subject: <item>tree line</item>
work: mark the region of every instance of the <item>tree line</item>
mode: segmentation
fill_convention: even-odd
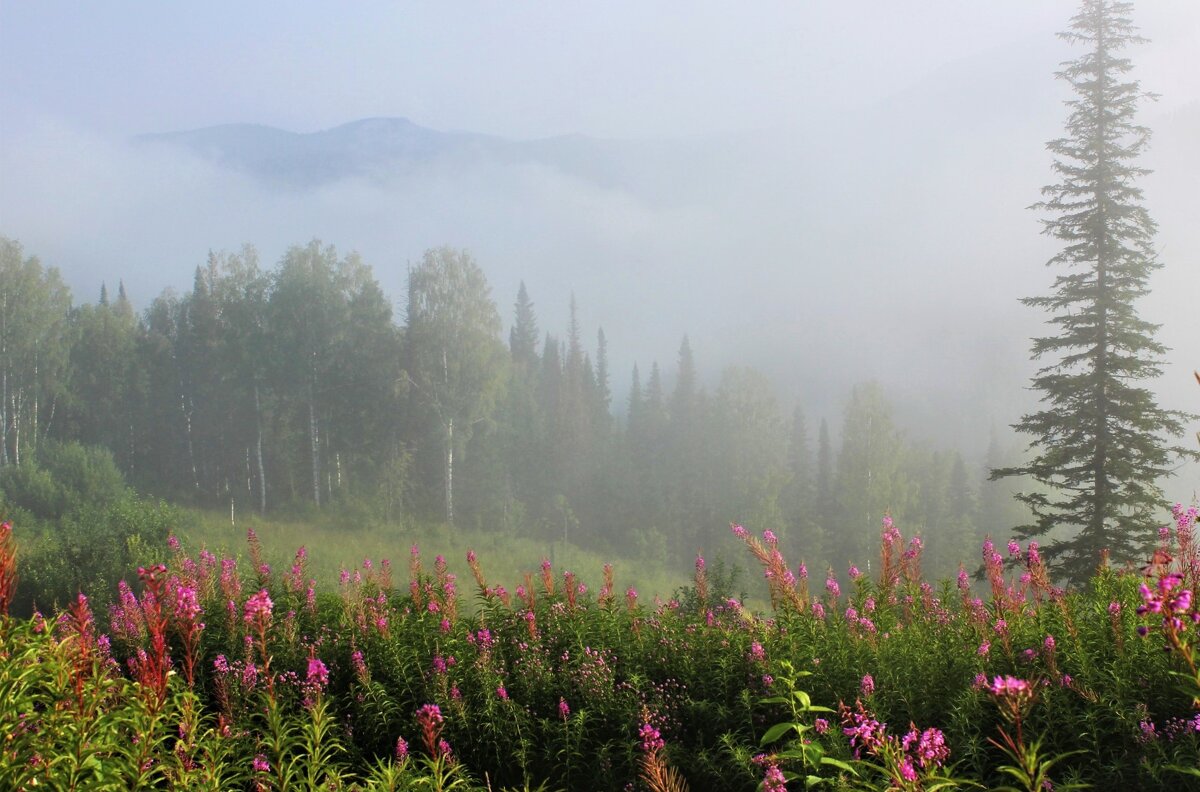
[[[259,511],[353,507],[384,523],[431,519],[673,559],[720,546],[731,520],[772,529],[790,539],[812,563],[861,563],[872,554],[881,516],[888,510],[911,529],[939,536],[930,552],[943,571],[974,555],[982,531],[1004,532],[1018,517],[1006,492],[983,482],[984,466],[968,463],[959,453],[911,441],[895,426],[883,388],[870,382],[854,388],[834,432],[825,418],[813,424],[801,405],[785,408],[762,373],[729,367],[710,393],[703,385],[690,341],[684,336],[672,368],[634,366],[628,394],[613,396],[605,331],[584,332],[572,297],[569,323],[561,335],[543,331],[524,283],[515,298],[507,337],[484,273],[467,251],[430,249],[409,273],[405,315],[399,323],[366,262],[316,241],[291,248],[272,269],[264,267],[254,249],[210,254],[184,295],[167,289],[139,314],[121,286],[113,299],[103,286],[96,304],[76,304],[59,274],[6,238],[0,244],[0,384],[3,390],[1,465],[35,464],[39,443],[70,441],[107,448],[130,482],[144,492],[200,507]],[[1000,445],[993,443],[989,465],[1001,464]]]

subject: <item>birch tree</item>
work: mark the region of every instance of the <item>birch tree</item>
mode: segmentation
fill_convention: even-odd
[[[405,377],[417,402],[435,419],[440,435],[444,516],[448,523],[454,523],[454,494],[455,454],[464,448],[476,425],[490,417],[504,382],[506,351],[500,339],[501,322],[484,274],[468,252],[444,247],[425,252],[421,264],[410,271],[408,281],[407,321],[404,357]]]

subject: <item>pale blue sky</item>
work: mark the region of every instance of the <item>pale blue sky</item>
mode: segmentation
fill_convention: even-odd
[[[1076,3],[1045,0],[969,0],[777,2],[560,2],[132,2],[113,0],[97,3],[0,0],[0,123],[11,130],[46,121],[101,135],[124,136],[234,122],[258,122],[305,132],[368,116],[405,116],[425,125],[531,138],[571,132],[614,137],[669,136],[800,126],[817,111],[855,106],[885,97],[943,65],[992,47],[1054,47],[1050,33],[1063,28]],[[1140,2],[1136,18],[1154,43],[1137,54],[1141,77],[1172,105],[1197,99],[1200,87],[1200,4],[1191,0]]]

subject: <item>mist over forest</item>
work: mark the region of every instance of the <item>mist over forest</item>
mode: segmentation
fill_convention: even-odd
[[[803,41],[794,57],[781,32],[765,47],[796,73],[738,60],[703,90],[646,62],[650,84],[604,123],[588,100],[546,95],[578,112],[498,111],[481,75],[435,78],[397,69],[414,100],[387,88],[374,105],[355,89],[338,100],[328,88],[301,102],[280,72],[247,70],[247,81],[280,93],[257,106],[237,89],[206,112],[179,101],[170,79],[205,93],[220,83],[190,65],[146,77],[146,102],[123,95],[97,114],[51,71],[18,67],[19,51],[7,46],[3,73],[18,89],[5,99],[0,218],[7,261],[36,259],[62,276],[47,298],[64,319],[46,439],[104,445],[138,491],[210,509],[281,509],[345,501],[380,519],[446,520],[446,460],[414,363],[411,279],[442,259],[473,261],[485,282],[476,305],[490,340],[478,358],[480,398],[455,440],[455,523],[582,543],[600,550],[646,546],[673,563],[717,544],[731,520],[782,532],[815,561],[840,567],[870,551],[885,510],[931,541],[936,574],[951,574],[986,532],[1001,536],[1027,518],[1010,497],[1019,481],[985,482],[987,469],[1021,462],[1027,442],[1009,427],[1036,404],[1028,339],[1045,331],[1044,317],[1018,300],[1048,290],[1056,241],[1039,233],[1042,216],[1028,209],[1052,175],[1044,142],[1060,134],[1068,88],[1052,77],[1071,47],[1044,35],[1046,11],[1031,3],[1007,19],[979,20],[947,9],[903,23],[884,13],[853,37],[833,12],[820,12],[837,44],[818,45],[799,19],[786,26]],[[1146,89],[1164,94],[1140,118],[1154,133],[1143,182],[1161,263],[1139,308],[1170,350],[1153,389],[1167,409],[1194,409],[1200,326],[1189,305],[1197,284],[1200,98],[1179,67],[1195,14],[1180,4],[1146,13],[1147,50],[1133,54]],[[925,53],[885,39],[887,24],[913,25],[918,41],[956,38]],[[23,10],[8,10],[5,41],[51,23]],[[1162,483],[1170,501],[1194,497],[1195,466]],[[604,70],[570,60],[578,84],[597,86]],[[712,29],[690,22],[681,48],[712,40]],[[324,338],[312,338],[300,305],[319,313]],[[98,90],[111,85],[109,73],[85,77]],[[72,41],[81,22],[58,22]],[[501,71],[532,75],[517,59]],[[449,86],[478,84],[457,100]],[[766,98],[740,98],[758,82]],[[668,109],[650,113],[656,89]],[[291,35],[309,36],[302,13]],[[493,113],[468,113],[468,97]]]

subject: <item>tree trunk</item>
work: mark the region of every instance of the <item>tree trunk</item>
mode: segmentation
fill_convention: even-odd
[[[445,484],[445,503],[446,519],[449,524],[453,525],[454,521],[453,500],[453,479],[454,447],[453,442],[454,422],[451,417],[446,424]]]
[[[181,388],[180,395],[180,407],[184,422],[185,433],[188,456],[191,472],[193,479],[194,489],[199,493],[200,487],[198,473],[194,451],[192,431],[191,412],[187,406],[187,399]]]
[[[9,431],[8,414],[8,373],[5,369],[0,376],[0,467],[8,465],[8,435]],[[0,354],[0,363],[5,359]]]
[[[258,385],[255,383],[254,389],[256,428],[256,437],[255,454],[258,477],[260,515],[265,515],[266,507],[266,486],[262,447],[262,433],[261,411]]]
[[[319,507],[321,503],[319,459],[319,443],[318,424],[310,388],[310,395],[308,403],[309,415],[310,441],[313,494],[315,504]]]
[[[21,462],[20,453],[21,411],[21,392],[19,389],[14,393],[12,402],[13,424],[13,461],[15,465],[20,466]]]

